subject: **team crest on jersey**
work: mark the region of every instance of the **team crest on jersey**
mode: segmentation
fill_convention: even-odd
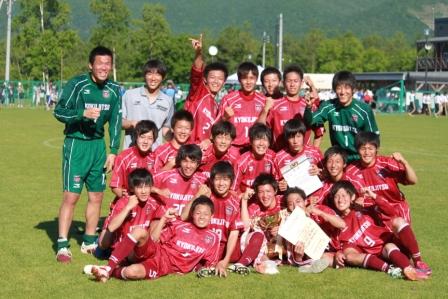
[[[271,171],[271,164],[269,163],[265,163],[264,168],[265,172],[270,173]]]
[[[154,168],[153,167],[153,162],[148,162],[147,164],[147,168],[150,169]]]
[[[191,184],[191,188],[196,188],[197,187],[197,183],[196,182],[192,182]]]
[[[358,116],[354,114],[352,116],[352,120],[355,122],[359,121],[358,120]]]
[[[132,218],[135,218],[137,214],[137,212],[136,211],[132,211],[130,215],[131,215]]]
[[[358,218],[362,218],[362,213],[360,211],[356,211],[355,213],[355,217]]]
[[[146,215],[150,214],[150,213],[152,209],[152,207],[151,206],[147,206],[145,212],[145,214],[148,214]]]
[[[234,210],[232,206],[227,206],[225,211],[226,215],[232,215],[232,214]]]
[[[103,98],[107,98],[106,99],[110,97],[110,93],[109,90],[104,89],[102,93]]]
[[[254,168],[253,166],[249,166],[248,169],[249,172],[252,172]]]
[[[204,237],[204,241],[206,244],[210,244],[213,240],[213,237],[208,235]]]
[[[255,104],[255,111],[260,112],[261,112],[262,108],[262,106],[258,104]]]

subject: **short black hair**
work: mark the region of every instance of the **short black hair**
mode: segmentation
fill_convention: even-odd
[[[134,136],[133,137],[135,141],[140,135],[141,135],[145,134],[152,131],[154,140],[156,140],[158,136],[158,129],[156,125],[153,121],[149,120],[141,120],[136,124],[134,132]]]
[[[262,174],[258,175],[254,181],[253,185],[253,189],[254,189],[256,193],[258,191],[258,187],[264,185],[271,185],[274,189],[276,192],[278,189],[278,183],[274,177],[273,176],[273,175],[266,173],[260,173]]]
[[[351,72],[344,70],[336,73],[333,78],[332,83],[332,87],[333,91],[336,91],[337,86],[341,85],[342,84],[346,84],[350,86],[353,90],[356,88],[356,78]]]
[[[189,217],[190,221],[192,218],[192,214],[193,216],[194,211],[198,205],[205,205],[209,207],[211,211],[212,215],[214,212],[214,205],[212,200],[208,197],[204,195],[201,195],[194,200],[190,208]]]
[[[282,79],[282,75],[280,71],[276,68],[274,67],[268,66],[261,72],[260,79],[263,86],[264,86],[264,82],[263,81],[265,76],[270,75],[268,74],[273,74],[277,75],[277,76],[280,82]]]
[[[210,173],[210,181],[213,181],[216,176],[217,175],[221,175],[230,178],[233,183],[235,176],[235,175],[233,167],[230,162],[226,161],[217,161],[212,167]]]
[[[211,133],[212,139],[219,135],[230,135],[233,141],[234,138],[235,140],[236,134],[236,129],[234,125],[230,122],[228,121],[220,120],[213,125],[211,129]]]
[[[324,154],[324,163],[327,163],[328,159],[333,156],[336,155],[340,155],[342,158],[345,165],[347,162],[347,152],[339,146],[335,145],[337,146],[333,146],[327,149]]]
[[[195,144],[185,144],[180,147],[176,156],[175,163],[176,161],[176,167],[180,167],[180,165],[181,161],[186,159],[187,158],[197,162],[199,167],[201,163],[202,156],[202,152],[199,146]]]
[[[303,81],[304,74],[303,69],[297,64],[288,64],[283,71],[283,79],[286,80],[287,74],[294,72],[295,73],[299,74],[300,77]]]
[[[245,77],[251,72],[252,72],[257,78],[259,74],[257,65],[251,62],[243,62],[238,66],[237,73],[238,80],[240,80]]]
[[[351,196],[356,195],[357,193],[356,189],[353,184],[349,181],[345,180],[342,180],[335,183],[334,184],[330,190],[328,197],[330,206],[334,209],[335,208],[334,201],[335,194],[341,189],[343,189]]]
[[[224,79],[226,79],[228,75],[228,71],[227,67],[224,63],[218,62],[214,62],[209,64],[204,68],[203,75],[206,79],[210,71],[222,71],[224,74]]]
[[[295,187],[288,187],[286,191],[284,193],[282,198],[283,206],[287,207],[287,202],[289,195],[294,194],[298,194],[302,199],[306,200],[306,198],[307,198],[305,193],[301,188]]]
[[[192,130],[194,126],[194,120],[193,116],[189,111],[185,110],[181,109],[183,110],[176,111],[173,115],[171,121],[171,128],[174,128],[175,124],[179,121],[183,120],[189,122],[191,125]]]
[[[146,75],[146,74],[154,70],[156,70],[156,72],[162,76],[162,79],[165,79],[167,72],[167,68],[166,66],[161,60],[157,59],[151,59],[147,61],[143,67],[142,71],[144,78]]]
[[[285,123],[285,124],[283,128],[283,136],[286,142],[289,138],[290,138],[294,136],[298,133],[302,134],[304,136],[306,131],[306,127],[304,123],[299,119],[298,118],[294,118],[289,120]]]
[[[153,184],[153,178],[151,174],[147,169],[143,168],[138,168],[134,170],[128,175],[128,185],[130,190],[134,190],[134,188],[143,185],[147,185],[152,186]]]
[[[91,51],[89,55],[89,63],[93,65],[95,60],[96,56],[110,56],[113,63],[113,53],[110,49],[103,46],[98,46],[91,50]]]
[[[249,137],[250,143],[257,139],[267,138],[270,144],[271,144],[272,138],[272,133],[270,128],[265,125],[261,123],[254,123],[249,129]]]
[[[378,149],[380,146],[380,138],[378,134],[371,132],[361,131],[356,135],[355,140],[355,144],[356,150],[359,150],[361,146],[363,146],[367,144],[371,144],[375,146]]]

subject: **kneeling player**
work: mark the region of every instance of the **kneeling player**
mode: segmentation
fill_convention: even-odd
[[[341,251],[336,252],[336,261],[340,266],[344,266],[345,264],[386,272],[394,277],[401,276],[401,270],[407,279],[412,280],[424,280],[430,276],[423,271],[417,269],[410,265],[409,258],[401,252],[400,247],[408,252],[412,246],[416,246],[405,239],[401,239],[398,233],[398,237],[384,227],[377,226],[371,217],[359,211],[355,211],[351,207],[356,197],[356,191],[354,186],[350,182],[342,180],[334,184],[330,192],[330,203],[334,205],[335,209],[344,221],[346,226],[339,235],[339,240],[341,243]],[[393,264],[401,269],[397,271],[393,266],[388,264],[383,258],[388,260]],[[375,198],[376,196],[372,191],[370,195]]]
[[[99,266],[85,267],[84,272],[93,274],[98,281],[105,282],[112,276],[121,279],[133,280],[148,279],[155,279],[171,273],[187,273],[202,265],[207,268],[216,265],[218,260],[219,244],[219,236],[208,228],[214,210],[213,201],[202,195],[193,202],[190,215],[191,222],[183,222],[178,220],[170,221],[175,218],[175,209],[168,209],[150,235],[146,229],[136,228],[121,241],[112,253],[107,266]],[[138,263],[124,267],[119,265],[133,250]],[[166,229],[161,230],[166,224]]]

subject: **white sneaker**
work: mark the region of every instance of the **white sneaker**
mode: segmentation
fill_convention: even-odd
[[[250,269],[246,266],[243,265],[239,263],[235,263],[235,264],[229,266],[228,269],[232,272],[245,276],[250,274]]]
[[[89,276],[93,275],[92,270],[95,265],[85,265],[83,269],[83,273],[87,275],[91,275]]]
[[[93,254],[95,251],[98,245],[97,243],[93,243],[88,245],[83,242],[81,246],[81,252],[85,254]]]
[[[104,282],[106,282],[110,277],[109,272],[110,274],[111,268],[108,266],[100,266],[92,265],[88,265],[83,269],[86,271],[87,269],[88,272],[89,268],[87,266],[91,266],[91,267],[90,271],[97,281]]]
[[[320,273],[326,269],[329,266],[327,261],[324,259],[318,259],[320,260],[315,260],[311,262],[311,264],[299,267],[299,272],[304,273]]]
[[[70,250],[66,247],[64,247],[59,249],[56,255],[56,259],[58,262],[65,263],[70,263],[72,258],[72,254]]]
[[[389,275],[393,278],[397,279],[401,279],[405,278],[403,276],[402,269],[398,267],[395,267],[391,265],[388,270],[387,273]]]

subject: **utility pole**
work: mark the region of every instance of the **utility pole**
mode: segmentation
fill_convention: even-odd
[[[12,6],[13,0],[9,0],[9,2],[7,8],[7,41],[6,46],[5,77],[5,87],[6,89],[9,85],[10,75],[10,63],[11,43],[11,26],[12,10]],[[6,99],[6,104],[8,105],[10,100],[8,95]],[[0,8],[2,7],[3,1],[0,4]]]
[[[278,52],[278,69],[282,72],[283,51],[283,17],[282,12],[279,16],[278,36],[278,42],[277,46]]]
[[[265,68],[266,52],[266,43],[270,42],[269,41],[269,37],[264,30],[262,40],[263,44],[262,49],[262,67]]]

